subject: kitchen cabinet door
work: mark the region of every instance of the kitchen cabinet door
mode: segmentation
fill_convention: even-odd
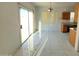
[[[70,12],[63,12],[62,15],[62,19],[65,20],[70,20]]]
[[[70,44],[74,47],[75,47],[75,43],[76,37],[76,31],[72,28],[70,28],[69,39]]]

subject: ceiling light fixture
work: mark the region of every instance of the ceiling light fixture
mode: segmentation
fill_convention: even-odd
[[[51,1],[50,3],[50,7],[48,8],[48,12],[52,12],[53,8],[51,6]]]

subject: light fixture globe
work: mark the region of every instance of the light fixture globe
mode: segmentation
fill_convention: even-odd
[[[48,11],[48,12],[52,12],[53,8],[49,8]]]

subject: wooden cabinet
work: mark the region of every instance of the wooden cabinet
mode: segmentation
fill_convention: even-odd
[[[70,19],[70,12],[66,12],[66,11],[62,13],[62,19],[61,28],[61,32],[68,32],[68,29],[65,23],[68,23]]]
[[[65,20],[70,20],[70,12],[63,12],[62,15],[62,19]]]
[[[74,9],[75,11],[74,22],[77,22],[78,21],[79,13],[79,4],[75,4]]]
[[[70,44],[74,47],[75,47],[75,43],[76,37],[76,30],[75,32],[74,28],[70,28],[69,39]]]
[[[66,25],[62,23],[61,26],[61,32],[65,33],[65,32],[69,31],[67,29],[67,26]]]

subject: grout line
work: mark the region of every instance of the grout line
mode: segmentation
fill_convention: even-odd
[[[44,43],[39,50],[36,56],[40,56],[40,55],[44,48],[48,40],[47,38]]]
[[[36,56],[41,47],[43,43],[42,40],[40,44],[40,45],[34,53],[33,56]]]

